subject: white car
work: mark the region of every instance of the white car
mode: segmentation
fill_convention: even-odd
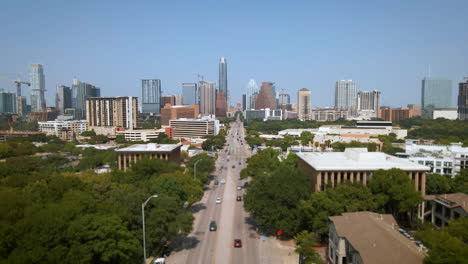
[[[237,186],[237,190],[241,190],[241,186]]]
[[[159,258],[155,260],[154,264],[165,264],[165,258]]]
[[[221,179],[220,183],[221,181],[221,184],[225,184],[225,179]]]
[[[222,198],[218,197],[216,199],[216,204],[221,204],[221,199]]]

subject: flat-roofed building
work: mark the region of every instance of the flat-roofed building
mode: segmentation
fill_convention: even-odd
[[[179,164],[180,162],[180,152],[181,144],[163,144],[149,143],[147,144],[137,144],[124,148],[115,150],[117,154],[117,159],[118,169],[125,171],[138,161],[146,158],[149,159],[160,159]]]
[[[86,116],[90,129],[94,127],[104,127],[117,128],[132,129],[137,128],[138,101],[137,97],[131,96],[123,96],[121,97],[95,97],[86,99]]]
[[[312,120],[319,121],[335,121],[339,119],[347,119],[348,117],[348,112],[347,110],[343,110],[330,108],[316,108],[312,109]]]
[[[199,119],[193,119],[183,118],[175,120],[170,120],[169,125],[172,130],[172,138],[177,139],[182,139],[201,138],[208,135],[217,135],[220,129],[220,125],[219,120],[214,119],[206,117]]]
[[[139,129],[135,130],[131,130],[117,131],[116,134],[119,135],[123,135],[126,141],[142,141],[147,142],[158,137],[160,133],[164,133],[166,129],[157,129],[159,130],[153,129]]]
[[[44,132],[48,135],[55,136],[63,140],[71,140],[75,137],[77,137],[82,133],[88,129],[88,122],[85,120],[57,120],[53,121],[39,122],[38,121],[39,131]]]
[[[340,216],[335,216],[329,217],[329,244],[327,257],[330,263],[335,264],[357,263],[362,264],[413,264],[422,263],[425,256],[425,250],[422,244],[418,242],[416,243],[403,234],[393,216],[389,214],[380,214],[364,211],[360,212],[344,213]]]
[[[343,182],[359,182],[366,186],[376,170],[388,170],[394,168],[400,169],[406,172],[408,176],[415,184],[415,189],[424,195],[426,188],[426,174],[431,168],[413,163],[405,159],[399,158],[380,152],[370,152],[365,148],[348,148],[343,152],[329,152],[325,153],[319,152],[296,153],[298,157],[298,168],[310,177],[313,191],[317,192],[322,191],[328,186],[334,187]]]
[[[161,110],[161,124],[165,126],[169,125],[169,120],[173,120],[181,118],[198,118],[200,112],[199,111],[199,106],[198,104],[186,105],[176,105],[166,104]]]
[[[438,227],[443,227],[447,225],[449,221],[457,219],[461,217],[468,217],[468,195],[463,193],[451,193],[453,194],[431,195],[427,195],[425,198],[427,205],[424,220],[430,222]]]

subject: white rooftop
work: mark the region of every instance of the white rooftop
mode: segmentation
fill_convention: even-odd
[[[182,145],[180,144],[165,144],[150,143],[146,144],[135,144],[125,148],[117,149],[116,148],[116,152],[168,152],[172,151],[178,147]]]
[[[351,171],[356,170],[368,170],[366,171],[382,169],[386,170],[394,168],[410,171],[430,171],[429,167],[413,163],[405,159],[399,158],[380,152],[368,152],[366,148],[348,148],[343,152],[328,152],[324,153],[320,152],[309,152],[305,153],[297,152],[297,156],[318,171],[324,171],[347,170]]]

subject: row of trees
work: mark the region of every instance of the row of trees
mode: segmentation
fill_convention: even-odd
[[[219,135],[208,135],[203,138],[208,139],[202,143],[202,149],[206,151],[210,151],[220,149],[222,149],[224,145],[226,142],[226,132],[223,130],[222,130],[217,134]]]
[[[185,169],[176,164],[161,160],[140,160],[126,172],[116,170],[111,173],[97,175],[91,170],[85,169],[95,166],[98,160],[114,164],[115,158],[110,151],[88,149],[83,152],[83,159],[78,166],[82,173],[74,173],[79,168],[59,169],[63,165],[69,163],[68,159],[58,155],[52,155],[45,159],[31,156],[12,157],[0,164],[0,263],[134,263],[142,258],[141,229],[141,204],[149,195],[157,194],[158,198],[152,200],[146,207],[146,235],[148,252],[158,256],[175,236],[188,234],[192,228],[193,215],[185,207],[194,203],[202,197],[203,193],[202,185],[208,180],[208,175],[214,167],[214,159],[206,155],[200,155],[191,160]],[[199,159],[203,160],[197,164],[197,178],[193,177],[193,162]]]

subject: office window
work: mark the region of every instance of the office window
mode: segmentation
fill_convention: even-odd
[[[440,167],[442,164],[442,162],[440,161],[436,161],[436,166]]]

